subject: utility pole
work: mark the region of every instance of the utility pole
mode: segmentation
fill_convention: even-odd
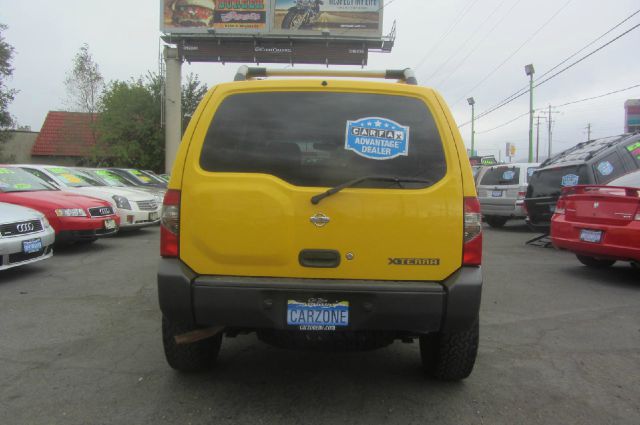
[[[474,156],[475,154],[474,150],[475,128],[475,101],[473,97],[471,97],[467,99],[467,100],[472,109],[471,128],[471,155],[469,156]]]
[[[587,127],[586,126],[588,136],[587,139],[587,141],[590,141],[591,139],[591,123],[589,123]]]
[[[528,162],[533,162],[533,116],[534,112],[533,105],[533,77],[535,72],[533,64],[525,65],[525,71],[526,75],[530,77],[530,91],[530,101],[529,124],[529,149]]]
[[[540,129],[540,120],[541,118],[539,114],[536,118],[537,118],[536,131],[537,134],[536,139],[536,154],[535,158],[536,162],[539,162],[539,149]]]
[[[551,105],[549,105],[548,108],[548,154],[547,158],[551,158],[552,152],[552,128]]]

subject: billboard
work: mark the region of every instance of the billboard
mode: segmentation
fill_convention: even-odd
[[[376,39],[382,38],[383,0],[160,0],[161,16],[160,28],[163,33],[172,35],[205,34],[215,34],[215,36],[252,35],[283,37],[302,36],[318,36],[334,38],[353,38]]]
[[[640,131],[640,99],[630,99],[625,102],[625,133],[631,133],[635,132]]]
[[[197,38],[182,40],[178,45],[179,55],[189,62],[238,62],[302,64],[314,64],[321,63],[329,65],[366,65],[368,60],[368,48],[363,42],[345,40],[341,41],[305,40],[275,40],[265,39],[258,41],[250,39],[220,39],[216,40]]]

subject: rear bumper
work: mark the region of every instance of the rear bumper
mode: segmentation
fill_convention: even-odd
[[[566,221],[563,216],[556,216],[551,222],[551,239],[554,246],[558,248],[567,250],[580,255],[626,261],[632,260],[640,262],[640,222],[632,221],[627,225],[623,226],[590,224]],[[580,240],[580,232],[584,229],[602,231],[602,239],[600,243],[587,242]]]
[[[481,207],[481,211],[484,216],[497,216],[504,217],[521,218],[526,216],[523,206],[523,201],[519,201],[513,200],[509,203],[493,203],[488,200],[482,200],[485,198],[481,198],[480,201]]]
[[[482,273],[480,268],[463,267],[443,282],[404,282],[271,278],[213,276],[198,276],[178,259],[161,259],[158,274],[158,290],[161,312],[171,320],[202,326],[223,326],[231,328],[262,329],[292,329],[286,325],[287,299],[306,300],[310,298],[322,298],[335,301],[348,301],[350,306],[350,324],[348,330],[390,330],[418,334],[440,331],[452,331],[466,329],[475,322],[479,311],[482,285]]]

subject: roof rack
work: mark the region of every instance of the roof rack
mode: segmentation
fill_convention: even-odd
[[[412,69],[408,68],[400,70],[379,70],[363,71],[341,70],[289,69],[276,69],[261,67],[249,67],[245,65],[239,67],[234,79],[234,81],[244,81],[252,78],[261,77],[312,77],[316,76],[327,77],[348,77],[371,78],[396,79],[402,81],[410,85],[417,85],[417,80]]]

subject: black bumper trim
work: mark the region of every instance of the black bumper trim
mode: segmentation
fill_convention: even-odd
[[[223,325],[228,327],[257,329],[261,328],[288,329],[286,322],[286,300],[291,299],[304,299],[320,297],[335,301],[350,301],[351,310],[349,330],[391,330],[418,333],[425,333],[442,330],[450,331],[467,328],[477,319],[480,303],[482,277],[481,268],[462,268],[443,282],[370,281],[362,280],[338,280],[209,276],[198,276],[178,259],[161,259],[158,274],[158,292],[161,312],[171,320],[197,325]]]

